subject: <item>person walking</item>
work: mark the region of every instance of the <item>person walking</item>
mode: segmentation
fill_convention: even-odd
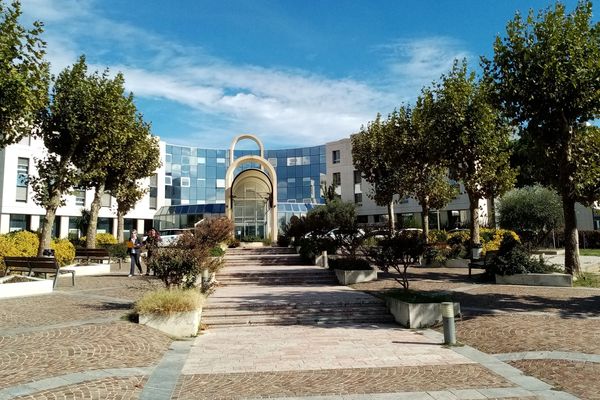
[[[162,240],[161,236],[155,228],[151,228],[148,232],[146,239],[144,242],[147,251],[146,266],[146,275],[149,275],[150,273],[152,257],[153,254],[157,249]],[[153,274],[156,275],[156,271],[153,271]]]
[[[128,252],[130,256],[131,260],[129,277],[135,276],[135,266],[139,270],[140,276],[143,272],[140,260],[140,256],[142,245],[143,245],[141,239],[138,237],[136,229],[133,229],[129,240],[127,244],[128,248]]]

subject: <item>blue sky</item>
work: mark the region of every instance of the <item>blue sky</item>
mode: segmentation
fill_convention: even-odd
[[[285,1],[241,0],[214,1],[192,0],[22,0],[25,23],[36,19],[45,22],[44,38],[48,43],[48,58],[55,74],[75,62],[80,54],[85,54],[93,69],[123,72],[128,90],[133,91],[138,109],[152,125],[153,132],[167,142],[208,148],[227,148],[234,136],[243,133],[256,133],[270,149],[315,145],[346,137],[374,118],[377,112],[387,114],[402,103],[413,102],[421,87],[430,83],[450,68],[453,59],[466,57],[473,68],[477,68],[480,55],[491,57],[494,38],[505,33],[506,22],[519,10],[525,14],[531,8],[538,10],[553,5],[552,1],[465,1],[289,0]],[[566,1],[567,9],[573,9],[576,1]]]

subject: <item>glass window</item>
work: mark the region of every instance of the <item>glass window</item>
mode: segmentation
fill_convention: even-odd
[[[219,157],[220,158],[216,158],[216,163],[224,164],[225,162],[225,158]]]
[[[10,214],[9,229],[10,232],[16,231],[27,230],[27,215]]]
[[[86,191],[81,189],[75,189],[73,193],[73,194],[75,197],[75,205],[78,206],[85,206],[86,195]]]
[[[224,188],[225,186],[225,180],[223,179],[216,179],[216,188]]]
[[[358,204],[362,203],[362,193],[355,193],[354,196],[354,201],[357,205]]]
[[[341,173],[339,172],[335,172],[337,173],[333,173],[333,185],[338,186],[342,185],[341,184]]]
[[[296,158],[294,157],[288,157],[287,160],[287,166],[295,166],[296,164]]]
[[[197,162],[199,164],[206,164],[206,158],[204,157],[198,157]]]
[[[171,186],[172,184],[172,177],[170,176],[165,176],[165,185],[167,186]]]
[[[356,184],[360,184],[361,182],[361,175],[360,171],[355,170],[354,173],[354,183]]]
[[[190,187],[190,178],[188,177],[182,177],[181,180],[181,187]]]
[[[340,163],[340,150],[336,150],[332,151],[332,163],[335,164]]]
[[[277,158],[268,158],[268,162],[274,167],[277,167]]]
[[[171,163],[172,161],[172,154],[166,154],[166,163]]]
[[[29,169],[29,158],[18,158],[17,172],[17,176],[16,187],[17,187],[16,194],[16,201],[23,202],[27,202],[27,184]]]
[[[102,195],[101,200],[101,207],[110,207],[111,205],[111,195],[108,193],[106,192]]]

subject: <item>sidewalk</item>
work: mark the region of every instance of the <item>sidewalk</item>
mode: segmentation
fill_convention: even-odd
[[[145,277],[128,278],[114,266],[112,275],[78,278],[74,289],[62,278],[54,294],[0,301],[0,399],[183,399],[302,398],[335,400],[344,399],[455,399],[600,398],[600,306],[600,290],[530,288],[475,284],[459,273],[442,269],[421,270],[412,277],[414,288],[453,288],[460,295],[465,317],[457,323],[458,340],[467,346],[448,348],[441,345],[441,332],[432,330],[415,331],[388,324],[368,324],[256,326],[210,329],[194,339],[176,342],[156,331],[127,321],[122,317],[130,311],[134,300],[161,283]],[[275,293],[278,300],[286,296],[282,287],[239,285],[230,300]],[[230,296],[231,288],[221,287],[215,294],[214,300]],[[322,287],[317,290],[330,296],[342,288],[333,285],[329,291]],[[380,285],[391,284],[389,278],[384,276]]]

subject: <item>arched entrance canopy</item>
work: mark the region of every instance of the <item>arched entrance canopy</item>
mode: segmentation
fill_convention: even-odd
[[[234,153],[235,147],[239,141],[246,139],[254,141],[258,146],[259,147],[260,157],[264,159],[264,147],[262,143],[256,136],[249,134],[243,134],[234,138],[230,147],[230,163],[232,163],[234,159]]]
[[[248,155],[236,159],[230,158],[230,164],[226,172],[225,181],[226,214],[233,222],[235,219],[233,208],[234,194],[235,188],[234,184],[244,181],[244,176],[263,181],[271,191],[269,198],[269,209],[267,213],[267,223],[269,234],[271,240],[277,240],[278,231],[276,201],[277,197],[276,172],[274,168],[264,157],[253,155]],[[234,180],[234,172],[241,164],[254,163],[258,164],[262,167],[262,171],[252,169],[241,172],[238,176],[240,181],[236,176]],[[233,154],[233,146],[230,153]],[[254,140],[259,143],[258,139]]]

